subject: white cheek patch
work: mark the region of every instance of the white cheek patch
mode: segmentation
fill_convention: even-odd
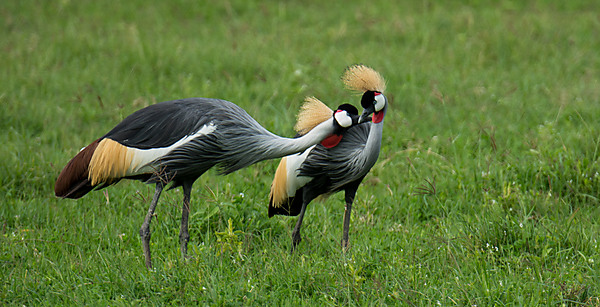
[[[351,118],[346,111],[337,111],[334,115],[335,119],[341,127],[347,128],[351,126],[352,124],[352,120]]]
[[[382,94],[376,94],[375,99],[374,108],[375,106],[375,111],[380,111],[385,107],[386,103],[386,99],[384,95]]]

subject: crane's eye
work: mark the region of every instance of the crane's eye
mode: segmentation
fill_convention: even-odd
[[[341,127],[346,128],[350,127],[352,124],[352,119],[348,113],[347,111],[339,110],[334,114],[334,117],[336,121]]]
[[[380,111],[385,107],[386,103],[386,99],[384,95],[382,93],[376,92],[374,98],[374,102],[373,102],[375,109],[376,112]]]

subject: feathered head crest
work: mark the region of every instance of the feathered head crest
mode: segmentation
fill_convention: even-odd
[[[369,91],[374,91],[382,93],[385,91],[386,86],[385,81],[381,75],[377,72],[371,68],[364,65],[354,65],[346,69],[346,70],[342,78],[342,80],[348,89],[362,93]]]
[[[327,120],[332,117],[333,111],[331,109],[318,99],[314,97],[306,97],[305,101],[297,117],[297,122],[294,128],[299,134],[303,135],[307,133],[315,127],[323,122]]]

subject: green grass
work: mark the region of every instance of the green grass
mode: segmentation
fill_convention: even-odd
[[[600,143],[600,26],[598,1],[469,1],[462,4],[415,1],[400,4],[378,0],[367,5],[345,1],[343,5],[320,1],[220,1],[207,6],[197,1],[4,1],[0,2],[0,296],[1,305],[111,305],[168,304],[251,305],[600,305],[600,166],[598,162]],[[343,194],[310,204],[303,228],[304,239],[295,255],[287,253],[295,218],[267,217],[268,192],[277,161],[267,161],[224,177],[211,171],[195,183],[190,224],[192,261],[180,260],[178,237],[181,190],[165,192],[152,225],[153,272],[145,269],[138,232],[154,189],[137,182],[124,182],[76,201],[55,199],[52,184],[63,166],[81,148],[108,131],[128,114],[151,103],[186,97],[216,97],[236,102],[272,132],[293,136],[293,119],[305,95],[315,95],[333,107],[347,101],[359,106],[359,98],[344,89],[339,79],[346,66],[360,62],[375,68],[387,79],[389,104],[381,157],[358,191],[351,223],[351,251],[344,256],[340,250],[343,209]],[[230,219],[233,233],[226,236]]]

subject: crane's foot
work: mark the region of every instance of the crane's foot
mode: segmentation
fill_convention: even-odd
[[[348,251],[349,247],[349,232],[348,228],[344,227],[341,243],[342,252],[345,253]]]
[[[342,239],[341,242],[342,252],[345,253],[349,250],[349,243],[347,239],[346,240]]]
[[[185,262],[189,260],[195,260],[196,258],[190,255],[188,255],[187,250],[187,241],[184,245],[182,242],[181,250],[182,258],[184,261]]]
[[[299,232],[297,233],[293,233],[292,236],[292,243],[291,247],[290,254],[293,254],[298,245],[302,240],[300,233]]]
[[[184,261],[186,262],[192,260],[196,260],[196,258],[194,256],[190,255],[186,255],[184,256],[183,257]]]

